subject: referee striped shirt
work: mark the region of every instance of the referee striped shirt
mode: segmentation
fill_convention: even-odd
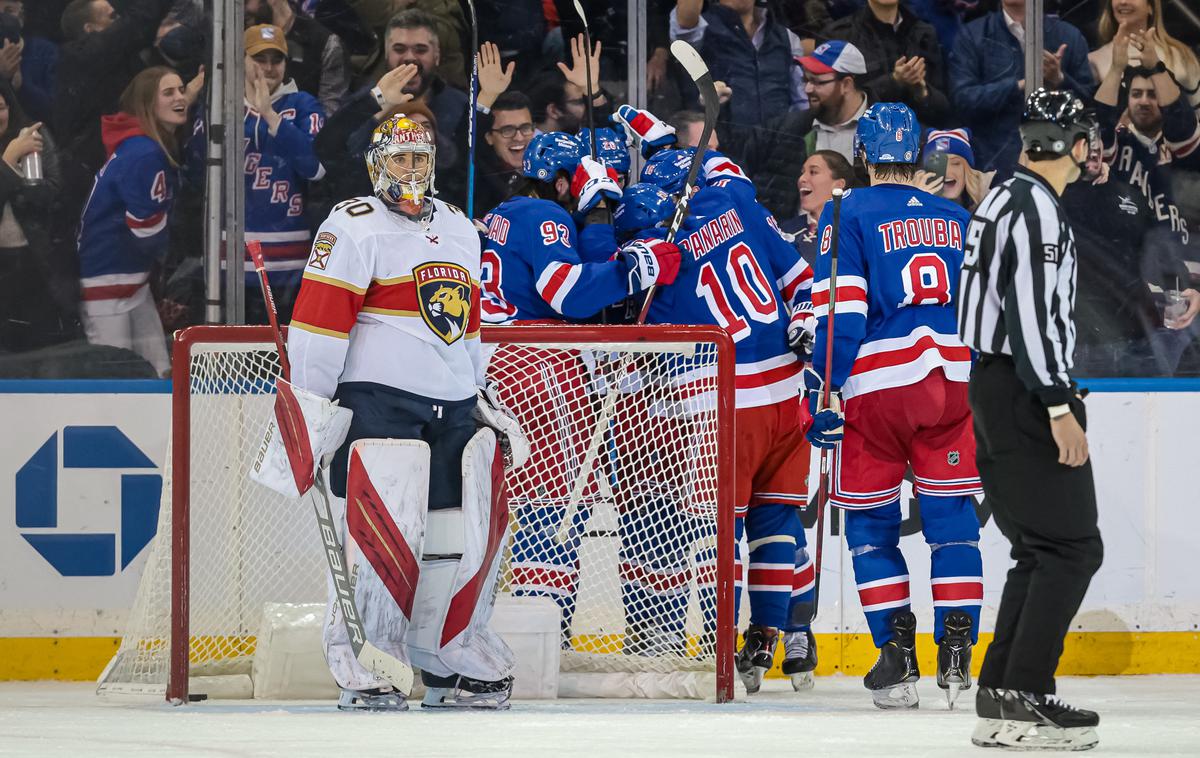
[[[1011,355],[1020,379],[1047,407],[1067,403],[1072,395],[1070,373],[1075,343],[1074,304],[1076,289],[1076,251],[1073,235],[1055,191],[1041,176],[1019,167],[1012,178],[990,191],[973,216],[968,228],[958,302],[958,330],[965,344],[983,355]]]

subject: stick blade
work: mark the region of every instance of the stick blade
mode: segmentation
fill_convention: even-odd
[[[575,11],[586,29],[588,25],[586,14],[581,4],[580,0],[573,0]]]
[[[671,43],[670,50],[672,54],[684,68],[693,81],[699,82],[701,78],[709,74],[709,69],[700,55],[693,46],[682,40],[677,40]]]

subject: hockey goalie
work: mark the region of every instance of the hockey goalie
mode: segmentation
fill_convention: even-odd
[[[350,199],[336,206],[315,237],[287,338],[292,376],[279,380],[275,415],[251,477],[294,498],[316,485],[310,496],[331,498],[330,514],[345,556],[330,556],[329,606],[323,634],[326,660],[342,692],[338,706],[341,710],[406,710],[407,685],[372,660],[389,660],[411,680],[412,668],[421,670],[425,707],[507,708],[512,686],[513,653],[489,626],[509,516],[503,485],[505,461],[519,467],[529,453],[518,424],[485,385],[486,360],[479,342],[480,240],[473,225],[458,209],[432,197],[435,145],[426,128],[402,116],[384,120],[375,130],[366,156],[375,196]],[[338,586],[339,558],[353,590]]]

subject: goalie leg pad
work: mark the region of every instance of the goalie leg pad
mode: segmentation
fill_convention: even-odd
[[[280,377],[276,382],[276,393],[273,414],[269,421],[249,475],[251,479],[287,497],[296,498],[308,491],[313,485],[317,468],[326,464],[326,458],[336,452],[345,438],[353,416],[351,410],[325,398],[292,385]]]
[[[419,579],[422,538],[425,528],[429,470],[429,445],[418,440],[361,439],[351,445],[346,499],[334,498],[334,514],[340,527],[350,536],[344,543],[356,601],[368,642],[407,663],[406,638]],[[391,685],[363,668],[353,654],[341,616],[342,612],[330,579],[330,608],[324,633],[327,661],[340,687],[351,690],[385,688]]]
[[[510,649],[489,626],[499,574],[499,568],[508,527],[508,509],[504,486],[503,458],[494,432],[489,428],[480,429],[465,446],[462,457],[462,509],[443,509],[430,521],[411,626],[407,638],[412,660],[421,670],[438,677],[460,675],[489,683],[510,677],[516,662]]]

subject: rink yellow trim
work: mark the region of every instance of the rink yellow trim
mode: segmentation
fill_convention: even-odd
[[[1200,632],[1081,632],[1068,635],[1058,674],[1065,675],[1200,674]],[[22,637],[0,639],[0,680],[32,681],[37,680],[83,681],[96,679],[118,648],[121,639],[114,637]],[[869,635],[818,634],[819,665],[816,673],[821,676],[839,673],[860,677],[873,665],[877,654]],[[573,646],[579,651],[610,652],[618,650],[621,643],[619,635],[574,637]],[[930,634],[918,635],[918,653],[922,672],[930,678],[934,674],[936,648]],[[973,656],[973,668],[977,674],[991,635],[984,634]],[[253,650],[253,637],[241,638],[244,646],[228,646],[241,649],[230,655],[247,654]],[[778,667],[783,654],[780,645],[770,677],[782,676]]]

